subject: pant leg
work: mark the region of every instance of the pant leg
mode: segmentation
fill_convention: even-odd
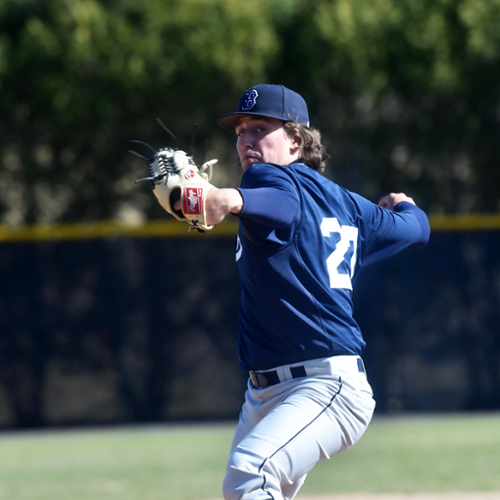
[[[306,480],[307,474],[304,475],[295,480],[292,484],[286,484],[282,485],[282,495],[285,500],[291,500],[295,497]]]
[[[224,483],[224,499],[229,500],[280,500],[293,498],[303,482],[307,473],[319,462],[347,449],[363,434],[373,414],[374,404],[370,387],[365,377],[309,377],[297,380],[289,380],[265,389],[249,389],[241,420],[243,421],[235,437]]]
[[[233,440],[230,455],[232,456],[233,451],[239,444],[265,416],[263,412],[270,410],[270,407],[280,403],[277,397],[270,405],[260,404],[260,399],[254,399],[251,394],[254,390],[249,379],[248,384],[248,389],[246,393],[245,403],[243,406]],[[293,483],[282,485],[282,492],[284,500],[289,500],[293,499],[306,479],[306,473],[297,479]],[[227,490],[226,482],[232,475],[230,470],[224,484],[224,490]],[[257,407],[261,407],[260,411]],[[284,395],[282,399],[286,397]]]

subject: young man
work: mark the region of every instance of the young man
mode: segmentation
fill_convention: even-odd
[[[371,420],[375,405],[361,357],[365,344],[358,326],[353,318],[352,287],[361,268],[409,248],[416,248],[428,242],[430,231],[426,215],[403,193],[391,193],[381,199],[377,205],[321,176],[327,157],[317,131],[310,128],[307,105],[300,95],[280,85],[264,85],[249,88],[241,97],[236,112],[219,117],[218,124],[237,133],[236,147],[244,173],[240,189],[211,189],[206,198],[207,224],[217,224],[229,213],[236,214],[240,220],[236,257],[241,279],[239,358],[242,368],[249,373],[248,388],[230,454],[224,485],[224,499],[229,500],[280,500],[294,497],[311,469],[319,462],[347,449],[361,437]]]

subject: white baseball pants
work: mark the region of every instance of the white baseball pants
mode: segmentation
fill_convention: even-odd
[[[223,486],[224,500],[292,500],[302,485],[308,472],[318,463],[348,449],[362,436],[372,417],[375,406],[372,390],[364,371],[360,371],[361,362],[359,356],[335,356],[299,363],[305,367],[307,377],[292,379],[290,368],[298,365],[289,365],[276,368],[281,382],[269,387],[255,389],[249,379],[246,396],[233,442]]]

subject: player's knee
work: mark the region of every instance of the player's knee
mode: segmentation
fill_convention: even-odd
[[[226,475],[223,482],[223,494],[224,500],[241,500],[245,494],[249,493],[255,485],[255,476],[248,468],[248,464],[243,464],[245,463],[238,464],[238,460],[234,460],[233,456],[227,468]]]
[[[233,484],[227,474],[223,482],[223,496],[224,500],[240,500],[242,496],[242,492],[240,491],[241,485]]]
[[[263,462],[261,458],[242,452],[236,452],[231,455],[223,485],[223,495],[225,500],[258,500],[271,498],[267,492],[266,484],[270,478],[265,476],[261,470]]]
[[[230,472],[229,469],[223,482],[223,496],[224,500],[241,500],[247,492],[248,487],[245,479],[243,474],[239,473],[235,474],[235,471],[231,470]]]

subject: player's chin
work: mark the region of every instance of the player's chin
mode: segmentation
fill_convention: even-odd
[[[241,161],[241,165],[244,171],[245,171],[249,168],[254,164],[259,163],[260,160],[258,158],[254,157],[246,157],[248,158],[243,158]]]

